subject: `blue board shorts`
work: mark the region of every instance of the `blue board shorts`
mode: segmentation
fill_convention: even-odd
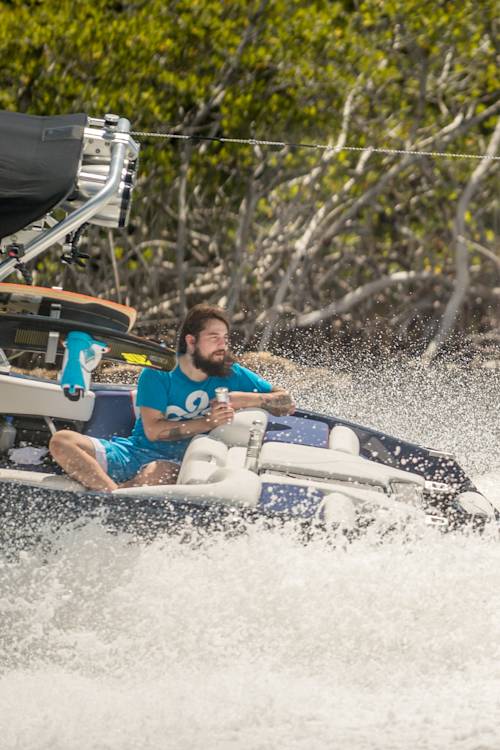
[[[129,438],[117,437],[110,440],[86,436],[92,441],[98,463],[113,481],[120,484],[133,478],[140,470],[144,466],[154,461],[161,460],[179,464],[181,462],[169,458],[153,450],[149,450],[139,447]]]

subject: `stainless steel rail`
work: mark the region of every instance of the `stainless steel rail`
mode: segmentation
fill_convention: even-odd
[[[130,134],[130,121],[125,118],[120,118],[111,135],[113,141],[110,146],[111,154],[110,168],[108,178],[103,188],[83,205],[47,231],[42,236],[31,241],[25,246],[22,258],[9,258],[0,263],[0,281],[10,275],[15,269],[20,260],[24,263],[31,261],[53,244],[59,241],[87,221],[112,199],[119,189],[127,153],[131,150],[136,156],[138,149]]]

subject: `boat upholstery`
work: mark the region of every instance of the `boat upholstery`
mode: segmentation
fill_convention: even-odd
[[[331,431],[328,440],[328,446],[330,449],[357,456],[359,456],[360,450],[360,441],[354,430],[344,425],[336,425]]]
[[[87,492],[86,488],[78,482],[65,475],[60,475],[52,473],[46,473],[38,471],[34,471],[15,469],[8,469],[0,468],[0,481],[6,481],[21,482],[25,485],[45,489],[76,492]]]
[[[349,454],[344,451],[281,443],[267,443],[262,446],[259,464],[260,469],[269,472],[275,471],[293,476],[307,476],[315,478],[334,479],[378,485],[387,489],[392,481],[409,482],[424,485],[424,479],[418,475],[394,468],[372,462],[361,456]]]
[[[208,481],[209,477],[217,468],[226,466],[228,450],[227,446],[223,443],[210,437],[204,435],[200,435],[192,439],[188,447],[184,456],[177,480],[177,484],[183,484],[202,483]]]
[[[350,497],[339,491],[326,494],[318,511],[318,517],[322,519],[328,526],[334,525],[340,530],[351,531],[355,529],[357,521],[355,505]]]
[[[136,406],[136,400],[137,390],[98,390],[94,392],[95,397],[94,408],[91,416],[81,432],[91,437],[102,438],[109,438],[115,436],[126,437],[130,435],[134,426],[136,418],[139,414],[139,410]]]
[[[279,513],[282,505],[289,513],[294,507],[302,518],[317,511],[319,502],[327,495],[348,497],[343,503],[347,509],[350,503],[371,503],[385,508],[395,501],[385,493],[392,493],[391,482],[402,482],[423,486],[424,480],[420,476],[372,462],[359,455],[359,440],[355,432],[347,426],[339,425],[333,428],[329,437],[330,448],[272,442],[262,445],[259,461],[259,475],[245,469],[246,447],[250,430],[256,416],[263,418],[252,409],[236,415],[233,423],[223,430],[218,428],[207,435],[196,436],[191,442],[183,459],[175,490],[169,490],[169,497],[183,492],[191,498],[195,492],[193,485],[206,497],[208,488],[213,496],[213,484],[219,482],[222,473],[233,502],[238,505],[255,505],[254,476],[259,481],[260,506]],[[249,487],[241,487],[242,478],[251,483]],[[216,438],[217,435],[224,438],[225,443]],[[230,438],[237,444],[230,445]]]
[[[130,435],[139,412],[136,403],[137,390],[113,388],[90,390],[77,401],[69,401],[58,382],[15,375],[0,373],[0,414],[39,417],[48,417],[69,422],[83,422],[82,433],[91,437],[106,438]]]
[[[316,488],[305,483],[301,485],[294,482],[275,483],[272,476],[261,476],[262,484],[262,490],[259,504],[262,509],[274,514],[281,513],[302,518],[309,518],[315,515],[324,497],[324,491],[321,487]]]
[[[169,502],[178,502],[187,501],[206,506],[215,503],[219,503],[231,506],[256,507],[259,502],[261,491],[261,480],[255,473],[244,469],[226,468],[216,468],[206,482],[185,484],[146,486],[116,489],[112,494],[113,496],[160,497]],[[26,486],[42,489],[75,492],[88,492],[84,486],[66,476],[33,471],[10,469],[0,469],[0,481],[21,483]]]
[[[0,373],[0,414],[48,417],[73,421],[87,421],[91,418],[94,406],[95,396],[93,392],[87,392],[79,401],[70,401],[64,394],[58,383],[15,376]]]
[[[288,496],[292,489],[297,492],[299,488],[308,495],[315,492],[319,492],[322,498],[326,494],[336,491],[344,493],[357,503],[366,503],[385,508],[392,507],[393,501],[380,485],[360,485],[351,480],[341,479],[334,481],[323,478],[291,477],[284,475],[274,474],[270,472],[262,472],[260,476],[263,486],[271,489],[267,490],[277,495]]]
[[[360,455],[360,443],[355,431],[345,425],[337,425],[329,432],[327,423],[318,420],[287,417],[276,418],[259,409],[247,409],[237,412],[232,423],[215,428],[207,435],[199,435],[193,438],[185,454],[176,484],[117,489],[115,495],[158,496],[170,501],[188,501],[206,505],[215,502],[230,505],[267,508],[273,512],[283,511],[304,517],[316,513],[325,496],[341,494],[349,500],[342,501],[348,510],[350,501],[356,504],[368,502],[380,506],[391,504],[391,482],[402,482],[424,485],[423,477],[370,461]],[[110,389],[91,391],[79,402],[70,402],[56,383],[0,375],[0,404],[4,413],[10,413],[6,405],[17,399],[15,413],[21,413],[21,402],[27,413],[86,421],[82,433],[96,438],[130,434],[138,412],[135,402],[136,390]],[[82,491],[83,486],[67,477],[44,473],[14,470],[2,470],[2,478],[52,489]],[[257,473],[244,468],[248,442],[254,421],[258,419],[267,430],[260,452]],[[285,436],[283,441],[276,440],[277,436]]]
[[[329,430],[327,423],[316,419],[291,416],[282,416],[278,417],[269,415],[266,433],[264,437],[264,443],[269,442],[276,442],[293,443],[328,448]]]
[[[255,420],[259,420],[262,424],[264,431],[267,427],[270,414],[265,411],[260,409],[244,409],[236,412],[233,420],[231,423],[214,428],[209,434],[211,438],[218,440],[229,446],[244,447],[246,448],[252,427]]]
[[[113,492],[113,496],[131,495],[139,497],[144,496],[159,496],[166,501],[175,502],[186,501],[201,505],[210,505],[216,503],[231,506],[254,507],[258,505],[261,492],[261,481],[257,474],[244,469],[230,468],[216,468],[209,476],[206,482],[194,482],[187,484],[182,484],[125,488],[118,489]]]

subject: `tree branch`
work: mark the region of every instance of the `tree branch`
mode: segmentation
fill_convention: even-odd
[[[260,351],[267,349],[280,309],[288,290],[291,281],[316,230],[328,208],[328,202],[318,209],[309,221],[304,231],[295,243],[292,257],[284,276],[275,294],[272,307],[268,312],[267,321],[259,346]],[[319,166],[313,170],[309,177],[304,178],[304,185],[309,186],[315,182],[323,172],[326,164],[336,155],[336,150],[341,148],[345,145],[352,108],[354,95],[354,88],[344,102],[341,132],[337,140],[334,150],[325,153]]]
[[[455,287],[444,311],[438,331],[428,346],[422,358],[424,362],[428,363],[434,359],[452,331],[468,290],[470,280],[468,250],[465,235],[465,215],[469,204],[476,189],[493,162],[489,157],[496,155],[500,142],[500,118],[498,118],[496,126],[489,143],[485,156],[473,172],[461,196],[457,205],[454,227],[455,261],[456,272]]]
[[[391,167],[382,177],[357,200],[334,222],[323,235],[323,240],[327,241],[339,232],[361,209],[382,192],[385,187],[397,174],[420,158],[418,154],[405,156]],[[410,150],[420,151],[438,147],[443,147],[455,138],[468,130],[475,125],[500,111],[500,99],[479,114],[464,120],[461,114],[457,115],[452,122],[447,125],[438,133],[411,145]],[[492,161],[488,158],[487,162]]]
[[[247,250],[252,220],[255,208],[259,195],[256,190],[256,182],[263,170],[261,162],[249,179],[246,193],[240,205],[239,212],[239,217],[235,245],[235,251],[233,261],[233,268],[227,302],[227,310],[231,318],[238,304],[240,296],[243,277],[243,266],[246,260]]]
[[[486,257],[494,262],[500,270],[500,258],[493,251],[474,241],[464,237],[461,234],[458,239],[462,242],[464,242]]]
[[[301,315],[297,317],[296,322],[297,327],[307,327],[315,325],[320,322],[327,319],[347,312],[365,300],[391,287],[399,285],[407,285],[419,280],[424,280],[436,278],[431,272],[400,271],[393,274],[387,275],[363,285],[345,295],[339,300],[333,302],[323,309]]]
[[[189,164],[192,150],[192,143],[187,140],[181,153],[181,161],[179,173],[178,210],[178,216],[175,259],[176,257],[176,267],[179,295],[179,315],[182,319],[187,312],[185,290],[185,254],[187,231],[187,218],[188,214],[187,191],[187,181]]]

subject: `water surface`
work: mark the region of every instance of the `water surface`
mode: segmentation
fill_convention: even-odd
[[[0,710],[1,746],[6,750],[143,750],[207,748],[214,750],[348,748],[352,750],[425,749],[498,750],[500,742],[500,546],[494,534],[479,537],[458,535],[442,536],[433,530],[419,530],[411,541],[403,534],[381,545],[375,537],[335,548],[320,539],[304,547],[292,533],[254,531],[231,540],[216,536],[194,545],[163,537],[148,545],[108,534],[96,523],[64,531],[51,550],[39,547],[0,563]],[[339,377],[312,369],[283,371],[280,379],[293,390],[301,406],[339,414],[408,438],[453,451],[482,489],[500,502],[499,378],[496,370],[424,370],[396,367]]]

